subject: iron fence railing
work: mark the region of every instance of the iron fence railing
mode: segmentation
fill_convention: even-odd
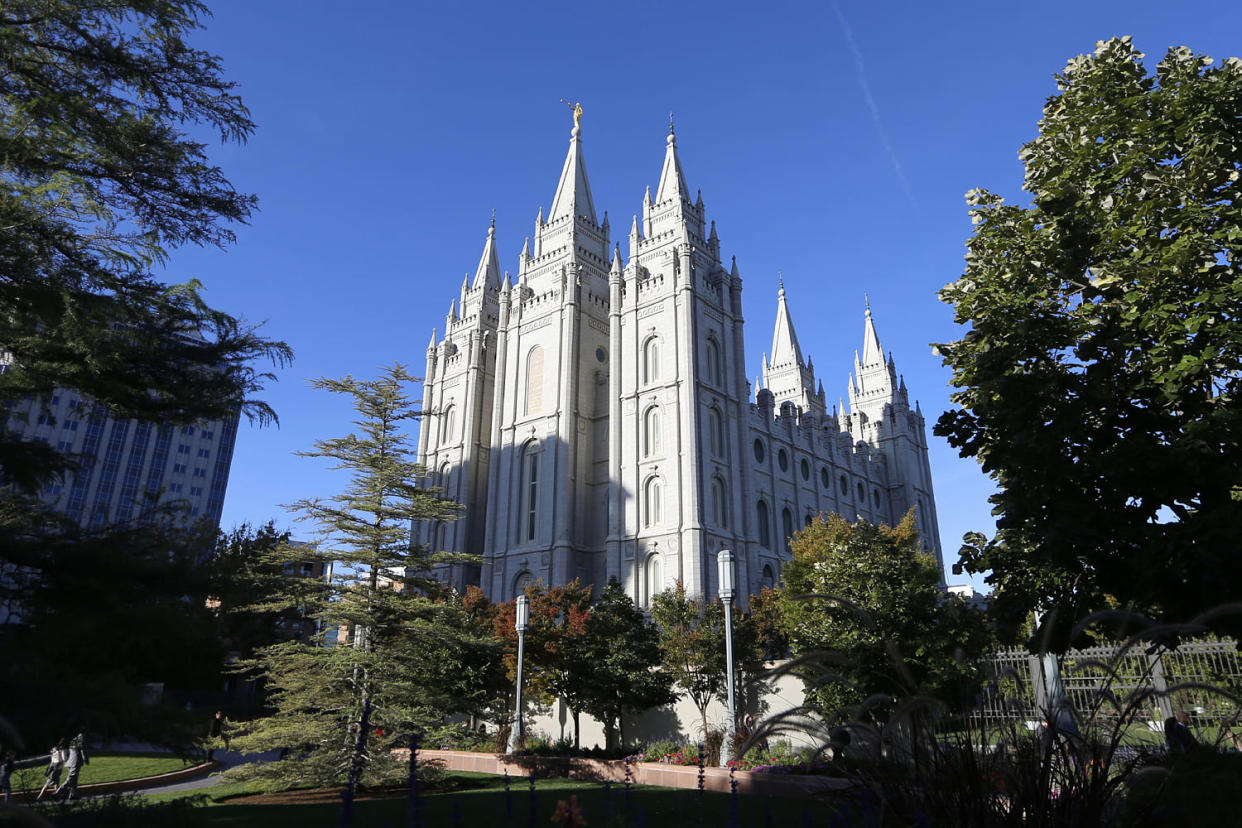
[[[1201,724],[1232,723],[1239,715],[1238,705],[1220,691],[1242,695],[1242,661],[1234,640],[1188,640],[1173,650],[1140,644],[1123,649],[1119,643],[1069,651],[1059,658],[1061,689],[1079,715],[1106,718],[1123,714],[1157,723],[1182,711]],[[1052,656],[1035,656],[1019,648],[991,653],[982,660],[987,680],[974,715],[986,723],[1020,721],[1040,722],[1046,711]]]

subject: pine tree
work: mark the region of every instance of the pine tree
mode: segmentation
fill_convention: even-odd
[[[434,555],[411,541],[412,521],[453,519],[459,508],[421,484],[424,470],[413,461],[405,425],[422,415],[404,389],[414,379],[396,364],[374,380],[318,379],[313,387],[347,396],[358,414],[355,433],[316,442],[303,456],[329,459],[350,478],[340,495],[302,500],[291,506],[319,529],[313,545],[285,548],[290,563],[318,559],[333,566],[333,573],[321,597],[307,607],[322,632],[312,643],[292,641],[266,648],[244,666],[265,680],[275,712],[254,724],[251,734],[237,741],[245,749],[289,749],[284,761],[246,766],[239,776],[262,779],[272,786],[339,784],[352,774],[372,783],[397,770],[389,749],[406,741],[413,730],[431,728],[456,709],[456,687],[444,664],[482,644],[470,629],[458,600],[437,600],[445,591],[430,571],[445,555]],[[288,589],[270,598],[266,606],[273,610],[294,599]],[[306,600],[305,590],[299,590],[296,600]]]

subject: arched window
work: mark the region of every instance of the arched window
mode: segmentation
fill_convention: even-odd
[[[645,577],[644,606],[650,607],[653,597],[663,590],[663,582],[662,561],[659,554],[653,554],[647,559]]]
[[[762,586],[770,589],[775,587],[775,581],[773,567],[769,564],[765,564],[762,571]]]
[[[712,484],[712,518],[715,526],[721,528],[728,528],[729,522],[727,491],[723,480],[719,477],[713,477]]]
[[[723,427],[722,418],[719,409],[712,407],[708,413],[709,437],[711,454],[716,457],[723,457]]]
[[[446,494],[452,495],[451,463],[446,462],[440,467],[439,476],[439,484],[444,490]]]
[[[707,338],[706,349],[706,374],[707,382],[714,386],[719,386],[721,382],[720,349],[714,337]]]
[[[528,353],[526,364],[525,414],[530,415],[540,413],[542,409],[544,362],[543,349],[536,345]]]
[[[786,507],[782,512],[782,523],[784,538],[785,549],[788,553],[790,549],[790,539],[794,533],[794,524],[792,512]]]
[[[658,406],[653,405],[645,411],[643,426],[643,456],[649,456],[660,453],[661,448],[661,421],[660,410]]]
[[[441,419],[441,427],[440,444],[445,445],[451,443],[455,435],[454,433],[455,407],[450,404],[443,412]]]
[[[652,336],[645,341],[643,349],[643,384],[650,384],[659,380],[660,376],[660,343],[658,337]]]
[[[539,455],[538,444],[532,441],[526,445],[522,453],[519,483],[520,488],[519,495],[520,500],[518,542],[527,542],[535,540],[537,527],[539,492]]]
[[[535,580],[529,571],[524,570],[516,576],[514,581],[513,592],[514,597],[524,595],[527,587]]]
[[[757,519],[759,543],[761,546],[770,548],[771,544],[770,529],[769,510],[765,500],[759,500],[757,504]]]
[[[644,527],[650,527],[659,526],[662,521],[662,480],[657,476],[651,476],[646,482],[644,486],[643,508],[642,513]]]
[[[436,541],[436,551],[445,551],[447,548],[447,524],[443,523],[440,523],[437,528]]]

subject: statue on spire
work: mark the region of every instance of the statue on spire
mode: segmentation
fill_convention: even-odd
[[[580,129],[580,122],[583,110],[580,102],[571,102],[565,99],[560,100],[573,110],[574,126],[575,130]]]

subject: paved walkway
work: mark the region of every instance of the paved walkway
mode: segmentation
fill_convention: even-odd
[[[275,750],[252,754],[243,754],[238,751],[228,751],[216,750],[212,756],[221,766],[203,776],[184,781],[136,789],[133,793],[146,794],[191,791],[211,787],[224,781],[221,772],[244,763],[274,761],[280,753]]]

